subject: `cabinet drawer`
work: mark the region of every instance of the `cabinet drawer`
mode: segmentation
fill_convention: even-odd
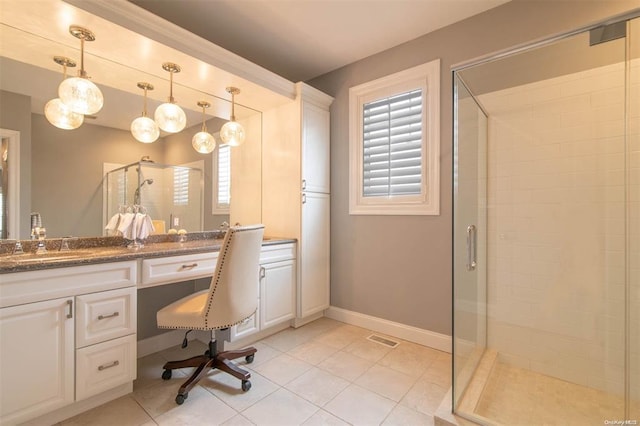
[[[80,348],[86,346],[108,340],[136,333],[137,317],[137,288],[126,288],[115,290],[78,296],[76,300],[76,347]]]
[[[260,262],[261,264],[280,261],[284,260],[293,259],[296,257],[296,247],[294,243],[286,243],[288,244],[283,244],[267,245],[262,247],[260,257]]]
[[[136,335],[131,335],[76,350],[76,401],[81,400],[134,380],[136,376]]]
[[[147,287],[171,283],[210,276],[214,273],[218,256],[218,252],[211,252],[188,255],[167,257],[151,259],[144,259],[142,262],[142,281],[140,287]]]
[[[243,322],[232,327],[231,332],[231,341],[237,340],[252,334],[259,331],[259,317],[260,319],[259,309],[250,317],[244,320]]]
[[[106,290],[128,287],[134,287],[137,283],[137,260],[130,261],[89,265],[13,273],[2,275],[0,282],[0,307],[4,307],[52,299],[60,297],[66,297]]]

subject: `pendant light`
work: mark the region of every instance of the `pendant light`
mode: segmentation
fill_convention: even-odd
[[[240,89],[233,87],[227,87],[226,91],[232,95],[232,109],[230,121],[224,124],[220,131],[220,137],[224,143],[233,146],[239,146],[245,141],[245,132],[243,127],[239,123],[235,121],[234,98],[235,95],[240,93]]]
[[[84,115],[80,114],[74,112],[59,99],[61,98],[56,98],[47,102],[44,109],[45,116],[51,124],[61,129],[68,130],[75,129],[81,126],[84,120]],[[72,60],[66,57],[58,56],[54,56],[54,62],[63,66],[63,82],[67,77],[67,67],[75,67],[76,63]]]
[[[215,149],[216,143],[215,138],[211,134],[207,132],[205,121],[206,121],[205,109],[211,107],[210,103],[204,101],[200,101],[196,104],[202,108],[203,121],[202,124],[202,130],[194,135],[192,139],[192,145],[195,150],[200,153],[207,154],[211,153]]]
[[[85,41],[95,41],[95,35],[88,29],[78,26],[73,25],[69,27],[69,32],[75,37],[80,39],[81,43],[81,54],[80,69],[77,77],[66,79],[61,83],[58,89],[59,98],[74,112],[86,115],[95,114],[102,108],[104,101],[103,95],[100,90],[94,83],[89,80],[89,76],[84,69],[84,45]]]
[[[175,102],[172,91],[173,81],[173,74],[181,71],[180,66],[174,63],[162,63],[162,68],[166,71],[170,73],[170,92],[168,102],[160,105],[155,111],[154,118],[160,129],[170,133],[177,133],[184,129],[186,125],[186,116],[184,112]]]
[[[147,92],[155,88],[152,84],[144,82],[138,82],[137,86],[144,90],[144,105],[142,115],[133,120],[131,124],[131,132],[135,139],[143,143],[152,143],[158,139],[160,132],[158,126],[155,121],[147,116]]]

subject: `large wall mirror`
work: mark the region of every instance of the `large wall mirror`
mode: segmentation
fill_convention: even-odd
[[[188,231],[217,229],[222,222],[261,221],[261,145],[262,115],[258,108],[250,106],[253,84],[241,86],[227,74],[218,72],[209,65],[169,49],[158,50],[157,43],[120,27],[110,31],[109,23],[65,3],[61,6],[57,2],[20,12],[8,8],[10,3],[29,9],[31,2],[3,2],[3,17],[0,26],[0,117],[3,140],[2,208],[3,228],[11,230],[11,224],[20,223],[8,238],[28,239],[30,234],[30,212],[39,212],[49,237],[104,235],[105,222],[108,218],[105,174],[111,169],[148,159],[157,164],[172,166],[188,166],[202,170],[199,186],[202,198],[199,208],[202,220],[197,225],[190,222]],[[94,116],[87,116],[79,129],[63,130],[51,125],[43,113],[46,102],[57,97],[57,89],[63,78],[63,68],[53,60],[54,56],[70,57],[79,65],[66,71],[75,76],[80,65],[80,42],[63,29],[69,22],[57,22],[51,30],[44,24],[54,12],[46,7],[73,11],[70,22],[91,16],[88,23],[97,26],[95,44],[102,38],[103,43],[94,49],[90,43],[85,43],[84,66],[104,95],[104,107]],[[142,113],[144,105],[143,92],[136,84],[145,81],[155,87],[148,92],[147,111],[151,118],[157,106],[166,101],[169,95],[169,75],[162,67],[162,62],[181,62],[183,71],[174,75],[173,97],[187,114],[187,127],[176,135],[162,132],[158,140],[149,144],[138,142],[130,133],[131,122]],[[231,204],[229,213],[216,208],[217,157],[220,141],[217,133],[231,115],[230,96],[219,87],[239,85],[242,92],[235,98],[235,117],[246,129],[246,143],[231,149]],[[217,138],[218,146],[212,154],[201,154],[192,149],[191,138],[202,128],[203,116],[199,101],[210,103],[205,119],[207,130]],[[160,180],[152,179],[155,183],[139,188],[148,197],[172,190]],[[31,13],[31,28],[21,28],[16,22],[24,13]],[[161,218],[171,227],[169,211]],[[118,44],[126,37],[132,38],[130,43]],[[166,52],[172,57],[160,57],[157,52]],[[202,89],[212,80],[211,91]],[[3,135],[19,134],[17,140]],[[19,188],[19,194],[11,194],[12,188]],[[20,152],[9,155],[14,148]]]

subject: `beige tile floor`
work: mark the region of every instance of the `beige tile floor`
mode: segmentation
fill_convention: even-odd
[[[215,370],[193,388],[184,404],[179,406],[173,402],[178,388],[191,369],[174,371],[173,378],[165,382],[160,377],[164,361],[184,358],[204,352],[205,345],[195,341],[185,350],[175,347],[138,359],[138,370],[133,393],[62,422],[60,426],[83,425],[275,425],[279,426],[298,425],[434,425],[433,415],[450,386],[451,368],[451,354],[404,341],[392,349],[367,340],[372,331],[324,318],[296,329],[290,328],[259,341],[254,345],[258,350],[253,363],[243,366],[251,371],[252,388],[247,392],[241,392],[239,380]]]

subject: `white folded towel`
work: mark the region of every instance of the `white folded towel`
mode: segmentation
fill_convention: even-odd
[[[138,230],[138,238],[140,239],[144,239],[155,232],[155,228],[153,224],[153,222],[151,218],[148,214],[145,214],[142,223],[141,227]]]
[[[105,229],[107,232],[107,236],[113,236],[118,234],[117,228],[122,216],[120,213],[116,213],[110,219],[105,227]]]
[[[130,213],[123,214],[118,226],[118,231],[121,233],[123,237],[130,240],[134,239],[133,229],[133,222],[135,218],[135,214]]]

